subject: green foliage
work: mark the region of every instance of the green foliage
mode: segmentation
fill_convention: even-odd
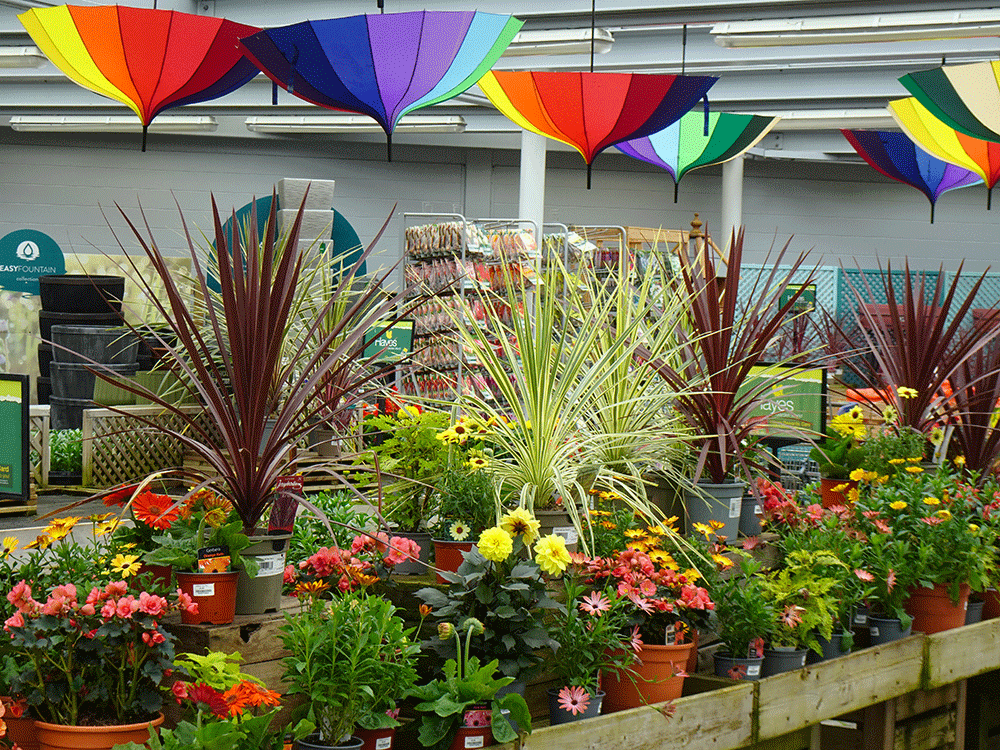
[[[747,657],[755,643],[766,638],[773,627],[776,617],[774,604],[764,595],[760,574],[761,564],[745,553],[739,551],[739,570],[734,570],[727,578],[719,580],[712,588],[712,598],[715,603],[715,630],[730,655],[737,658]]]
[[[304,507],[296,518],[286,557],[286,564],[295,565],[313,555],[321,548],[334,545],[340,548],[349,548],[358,530],[364,530],[373,520],[373,516],[360,510],[355,497],[349,493],[342,491],[336,492],[323,492],[308,496],[307,500],[323,514],[329,522],[330,528],[309,508]]]
[[[384,478],[388,476],[392,480],[386,487],[386,517],[404,531],[419,531],[433,513],[432,494],[435,485],[448,463],[449,446],[436,436],[449,426],[450,419],[447,413],[425,409],[415,416],[409,410],[401,411],[395,416],[381,415],[366,419],[366,426],[381,433],[382,441],[371,448],[378,458],[379,469]]]
[[[485,470],[476,470],[465,468],[455,468],[442,475],[438,481],[436,493],[438,520],[434,533],[438,539],[452,539],[450,532],[452,524],[460,519],[471,528],[471,538],[476,539],[482,531],[496,523],[497,517],[494,486],[489,473]]]
[[[599,689],[598,682],[601,673],[627,673],[637,657],[629,645],[628,628],[631,610],[613,588],[593,590],[571,576],[564,577],[566,606],[560,606],[548,621],[549,636],[554,643],[552,657],[549,662],[550,671],[557,679],[557,687],[578,686],[585,688],[591,695],[596,695]],[[600,605],[588,612],[584,605],[596,600]]]
[[[529,679],[536,674],[542,659],[537,653],[538,649],[555,645],[548,635],[544,622],[545,613],[560,606],[548,596],[545,580],[538,565],[523,555],[524,546],[521,535],[513,539],[513,551],[501,562],[489,561],[475,548],[467,554],[457,573],[446,576],[452,581],[446,594],[435,588],[422,588],[416,593],[441,619],[463,621],[471,617],[482,623],[484,627],[482,634],[471,634],[470,652],[484,660],[495,659],[502,674],[514,678]],[[446,640],[433,644],[436,649],[453,656],[452,643]]]
[[[817,462],[821,476],[833,479],[849,479],[852,471],[863,467],[868,454],[861,442],[866,433],[861,406],[856,406],[847,413],[834,417],[827,429],[825,438],[816,444],[810,451],[810,457]]]
[[[329,601],[316,602],[296,615],[288,614],[278,636],[291,655],[284,658],[285,671],[283,679],[290,686],[287,693],[305,696],[323,740],[335,742],[351,731],[361,717],[371,713],[386,700],[402,696],[416,680],[415,659],[419,646],[410,639],[411,630],[405,630],[394,606],[386,600],[355,591]]]
[[[881,476],[892,476],[903,471],[905,466],[923,459],[927,443],[926,436],[907,426],[888,426],[872,431],[863,444],[864,456],[864,468]]]
[[[419,700],[414,709],[421,713],[421,724],[418,737],[423,746],[441,750],[449,745],[456,731],[462,724],[466,710],[477,704],[492,702],[492,729],[495,740],[500,743],[510,742],[517,736],[509,722],[502,715],[503,710],[510,711],[510,718],[526,731],[531,733],[531,716],[523,696],[513,692],[495,700],[496,691],[514,681],[512,677],[495,678],[498,662],[494,660],[482,666],[478,658],[469,656],[469,641],[473,633],[482,633],[482,623],[469,617],[458,629],[449,624],[446,628],[438,627],[443,639],[455,639],[457,658],[446,661],[442,677],[410,690],[410,696]],[[462,635],[466,638],[463,650]]]
[[[817,634],[828,640],[831,639],[836,609],[838,579],[827,574],[831,566],[843,566],[834,553],[827,551],[801,551],[793,551],[785,556],[782,568],[759,576],[761,590],[765,598],[774,608],[775,615],[769,636],[771,645],[798,648],[810,648],[821,654],[822,650],[816,638]]]
[[[191,571],[196,570],[199,549],[207,547],[224,546],[228,548],[233,569],[243,568],[251,577],[257,573],[257,562],[252,558],[243,558],[239,553],[250,546],[250,540],[243,532],[243,523],[238,519],[215,526],[207,525],[202,518],[200,523],[175,522],[166,534],[156,535],[152,538],[157,547],[145,555],[144,559],[148,564],[169,565],[180,571]]]
[[[82,430],[78,429],[50,430],[50,470],[61,472],[78,473],[82,472]]]

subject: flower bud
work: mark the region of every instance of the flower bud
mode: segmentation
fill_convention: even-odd
[[[449,640],[454,634],[454,627],[451,623],[443,622],[438,624],[438,635],[441,640]]]
[[[462,625],[463,632],[471,629],[475,635],[482,635],[485,630],[484,624],[476,618],[470,617],[465,620]]]

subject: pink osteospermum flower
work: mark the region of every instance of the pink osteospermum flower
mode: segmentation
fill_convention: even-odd
[[[887,590],[890,591],[894,588],[896,580],[896,573],[891,569],[888,573],[886,580]]]
[[[608,611],[611,605],[610,601],[599,592],[594,591],[583,598],[579,605],[580,610],[592,615],[601,616],[603,612]]]
[[[582,687],[577,686],[573,687],[563,687],[558,694],[559,706],[564,710],[568,711],[574,716],[585,712],[589,706],[590,694]]]
[[[803,622],[800,614],[802,608],[795,605],[788,605],[781,614],[779,620],[787,627],[792,628]]]
[[[629,647],[635,652],[639,652],[642,650],[643,642],[641,638],[639,626],[634,626],[628,640]]]

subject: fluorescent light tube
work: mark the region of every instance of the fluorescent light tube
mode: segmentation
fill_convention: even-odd
[[[15,115],[10,118],[9,126],[19,132],[95,132],[138,133],[142,131],[141,121],[134,115],[93,116],[89,115]],[[161,115],[154,119],[147,131],[154,133],[174,133],[211,132],[217,130],[218,124],[214,117],[186,115]]]
[[[16,68],[39,67],[46,59],[38,47],[32,46],[23,46],[19,47],[0,47],[0,68]]]
[[[809,18],[724,22],[713,25],[711,32],[717,44],[723,47],[754,47],[858,43],[971,38],[1000,36],[1000,10],[966,10],[960,11],[910,12],[844,16],[824,16]]]
[[[362,115],[347,115],[321,114],[319,115],[284,115],[248,117],[245,122],[247,129],[254,132],[276,134],[335,133],[383,133],[381,126],[369,117]],[[402,118],[394,129],[394,133],[459,133],[465,131],[466,121],[460,116],[432,116],[410,115]]]
[[[501,57],[562,54],[588,54],[591,49],[591,29],[539,30],[519,31]],[[594,51],[598,55],[610,51],[614,41],[613,35],[605,29],[596,28],[593,35]]]

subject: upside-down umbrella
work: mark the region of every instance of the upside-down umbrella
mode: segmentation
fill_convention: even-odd
[[[955,130],[937,118],[914,97],[889,102],[888,109],[905,134],[924,150],[943,160],[974,172],[980,176],[987,186],[987,209],[991,208],[992,189],[1000,177],[1000,144],[972,137]]]
[[[588,166],[588,188],[590,187],[591,165],[597,154],[618,143],[652,134],[667,127],[691,109],[716,81],[717,77],[597,72],[489,71],[479,82],[480,88],[500,112],[521,127],[541,135],[570,145],[582,155]]]
[[[142,150],[145,150],[147,128],[156,115],[166,109],[217,98],[247,83],[259,72],[243,55],[238,46],[238,38],[257,32],[257,28],[214,17],[194,15],[177,11],[125,7],[116,5],[83,7],[64,5],[30,10],[17,16],[39,48],[63,73],[79,85],[125,104],[137,114],[143,126]]]
[[[499,58],[524,23],[510,16],[468,11],[419,11],[402,13],[357,16],[304,22],[265,30],[240,40],[246,54],[271,80],[299,98],[326,108],[366,114],[376,120],[387,135],[391,160],[391,135],[399,119],[411,111],[453,98],[471,87]]]
[[[899,79],[906,89],[932,114],[950,127],[971,137],[994,142],[1000,142],[1000,85],[997,80],[1000,75],[1000,62],[993,61],[941,67],[907,74]]]
[[[871,166],[886,176],[916,188],[925,194],[931,205],[930,222],[934,223],[934,208],[937,199],[945,192],[979,183],[981,178],[971,171],[938,159],[919,148],[905,134],[893,131],[846,130],[841,131],[857,152]]]
[[[695,169],[726,162],[740,155],[760,141],[780,118],[752,115],[725,113],[710,113],[707,134],[704,127],[704,118],[699,112],[688,112],[672,125],[651,135],[617,144],[616,148],[627,155],[665,169],[674,179],[674,202],[677,202],[679,181],[686,173]]]

